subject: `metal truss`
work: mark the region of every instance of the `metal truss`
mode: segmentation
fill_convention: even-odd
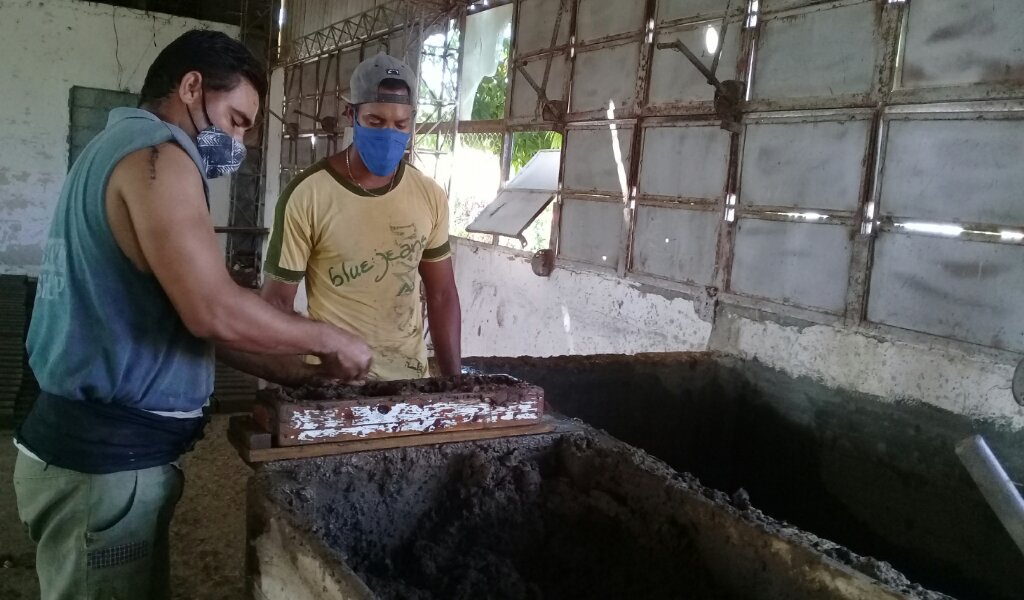
[[[286,43],[282,46],[278,66],[286,66],[324,56],[333,52],[402,30],[419,16],[420,11],[415,3],[395,1],[358,14]]]

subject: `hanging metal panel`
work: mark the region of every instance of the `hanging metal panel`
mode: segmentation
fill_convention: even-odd
[[[732,291],[788,304],[842,314],[845,304],[851,248],[851,231],[843,226],[741,218],[738,222],[731,283]]]
[[[910,88],[964,85],[1001,82],[1024,83],[1024,10],[1019,2],[1012,0],[930,0],[910,3],[902,73],[902,86]]]
[[[979,119],[977,115],[966,114],[957,119],[891,120],[887,127],[887,140],[881,179],[880,210],[882,214],[931,221],[985,223],[1024,226],[1024,203],[1020,200],[1024,185],[1024,170],[1020,166],[1024,151],[1024,119]]]
[[[698,211],[658,206],[639,205],[636,211],[632,271],[676,281],[704,285],[711,284],[714,268],[718,231],[718,224],[722,222],[719,211]]]
[[[984,243],[930,236],[883,233],[875,243],[875,257],[871,280],[868,316],[870,321],[1018,352],[1024,351],[1024,304],[1019,300],[1024,294],[1024,247],[1017,245]]]
[[[649,127],[644,128],[643,150],[639,180],[639,191],[641,195],[647,195],[689,198],[721,199],[724,195],[729,155],[730,135],[715,123],[708,125]]]
[[[576,37],[579,43],[586,43],[618,34],[642,31],[645,25],[644,20],[645,0],[623,0],[612,2],[605,0],[579,0]]]
[[[617,116],[627,115],[633,110],[636,100],[637,82],[641,44],[635,42],[578,52],[575,59],[574,78],[572,84],[570,113],[585,113],[595,111],[610,111]]]
[[[716,74],[721,81],[737,79],[736,65],[741,49],[741,28],[739,20],[729,23],[724,41],[720,40],[721,21],[692,25],[657,31],[655,39],[648,105],[654,107],[661,105],[674,105],[682,103],[709,102],[714,99],[714,87],[706,82],[706,78],[675,49],[657,49],[657,43],[670,43],[679,39],[699,57],[706,66],[710,67],[719,44],[724,44]]]
[[[776,122],[768,119],[747,124],[743,148],[740,203],[749,206],[768,206],[855,211],[860,200],[864,168],[863,164],[870,134],[871,120],[862,118],[857,120],[794,122]]]
[[[559,239],[559,253],[561,257],[615,269],[620,256],[621,248],[620,234],[622,230],[624,209],[620,202],[610,201],[602,201],[586,198],[565,197],[561,210],[561,227]]]
[[[598,128],[571,128],[567,130],[565,138],[565,159],[564,188],[571,191],[601,193],[626,197],[629,187],[628,178],[633,130],[632,125],[625,125],[618,123],[610,123]]]
[[[867,1],[845,5],[814,6],[794,14],[764,18],[758,41],[753,86],[753,100],[771,101],[802,98],[820,98],[822,105],[847,105],[851,96],[865,98],[874,88],[876,63],[882,46],[876,2]]]

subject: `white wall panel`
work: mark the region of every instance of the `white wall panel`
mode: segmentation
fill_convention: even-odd
[[[863,176],[863,166],[870,130],[870,120],[848,120],[839,122],[771,123],[752,123],[747,126],[743,150],[741,204],[843,210],[854,211],[858,206]]]
[[[807,97],[830,97],[842,94],[868,93],[874,80],[878,30],[876,24],[877,3],[870,1],[851,6],[825,9],[818,8],[792,16],[764,20],[758,47],[754,77],[753,98],[772,100]]]
[[[630,43],[587,51],[577,52],[572,86],[570,111],[575,113],[609,109],[622,110],[633,108],[636,98],[640,50],[640,43]]]
[[[559,241],[559,254],[563,257],[612,268],[616,268],[621,251],[621,230],[623,223],[623,207],[620,203],[568,197],[564,199],[561,214],[562,223]]]
[[[1024,225],[1024,169],[1020,166],[1024,153],[1024,120],[936,120],[892,121],[889,125],[882,176],[880,209],[883,214],[932,220]]]
[[[666,207],[641,205],[637,206],[633,262],[634,271],[678,281],[705,285],[711,283],[717,246],[718,225],[721,221],[721,211],[697,211]]]
[[[844,310],[851,248],[850,231],[844,226],[749,219],[740,219],[735,244],[732,283],[733,291],[785,303],[839,313]]]
[[[881,235],[875,245],[875,257],[867,319],[875,322],[1015,351],[1024,351],[1024,269],[1024,246],[986,243],[928,236],[892,233]]]
[[[568,129],[565,138],[565,161],[564,188],[572,190],[594,192],[623,196],[628,192],[628,178],[633,130],[632,126],[611,124],[597,129]]]
[[[644,129],[643,151],[639,185],[639,193],[653,195],[710,199],[723,197],[727,174],[730,135],[716,125],[706,126],[668,127],[649,127]]]
[[[1020,81],[1024,76],[1024,8],[1017,0],[928,0],[910,3],[902,82],[904,87],[927,87],[1013,80]]]

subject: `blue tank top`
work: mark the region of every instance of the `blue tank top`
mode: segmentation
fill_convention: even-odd
[[[194,143],[182,130],[141,109],[119,108],[111,111],[106,128],[87,145],[65,181],[46,244],[27,342],[29,361],[43,391],[70,401],[116,405],[158,413],[194,413],[206,404],[213,388],[213,345],[190,334],[154,275],[139,270],[120,249],[108,224],[105,199],[107,183],[116,165],[130,153],[167,142],[178,143],[194,161],[201,175],[205,172]],[[209,189],[203,176],[204,194]]]

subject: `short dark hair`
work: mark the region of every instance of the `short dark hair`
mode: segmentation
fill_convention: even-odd
[[[406,91],[411,97],[412,91],[409,86],[404,80],[396,78],[387,78],[382,80],[378,87],[378,91],[395,92]]]
[[[191,30],[181,35],[161,51],[148,70],[140,96],[139,107],[159,103],[175,90],[186,73],[197,71],[202,75],[204,89],[223,91],[235,89],[243,77],[253,85],[262,100],[267,93],[267,79],[263,66],[253,53],[240,42],[221,32],[206,30]]]

